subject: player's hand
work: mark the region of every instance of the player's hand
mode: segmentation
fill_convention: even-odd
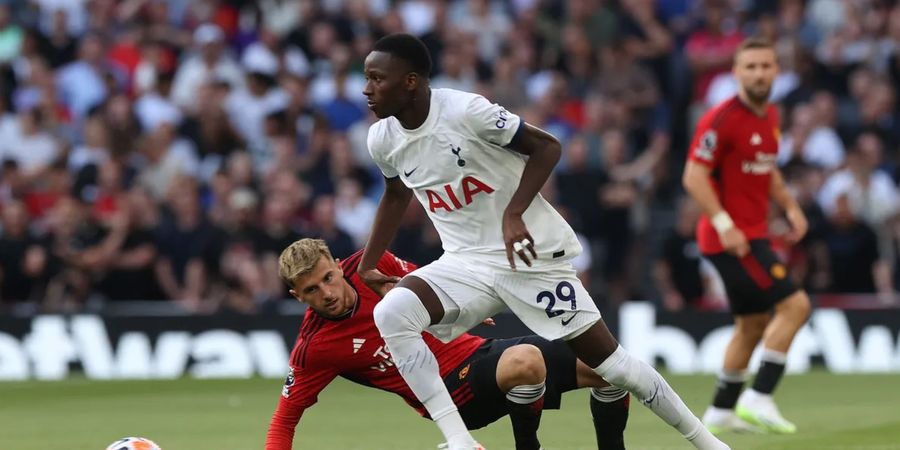
[[[791,225],[791,230],[785,236],[786,241],[791,244],[795,244],[803,239],[808,230],[808,223],[803,212],[800,208],[792,208],[785,213]]]
[[[377,270],[379,269],[371,269],[358,271],[360,277],[366,285],[381,297],[385,296],[387,292],[391,289],[400,281],[401,277],[395,276],[388,276]]]
[[[504,212],[502,222],[502,229],[506,252],[509,263],[512,270],[516,271],[515,259],[513,256],[514,252],[527,266],[531,267],[532,263],[525,251],[527,249],[530,253],[532,259],[537,259],[537,255],[534,249],[534,240],[528,231],[521,215],[514,213]]]
[[[495,326],[496,324],[493,318],[490,317],[485,319],[482,322],[483,325],[490,326]]]
[[[733,227],[720,234],[720,239],[724,249],[728,252],[740,258],[746,255],[750,251],[750,247],[745,235],[741,230],[736,227]]]

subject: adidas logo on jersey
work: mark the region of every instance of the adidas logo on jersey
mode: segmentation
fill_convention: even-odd
[[[762,139],[761,136],[757,133],[753,133],[750,140],[750,144],[754,146],[760,145],[762,143]]]
[[[362,346],[366,341],[366,339],[362,338],[353,338],[353,353],[355,354],[360,350]]]

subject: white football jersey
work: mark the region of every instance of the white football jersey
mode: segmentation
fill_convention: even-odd
[[[370,127],[368,135],[368,148],[376,164],[387,178],[401,177],[403,184],[412,189],[439,233],[445,252],[463,252],[505,257],[505,247],[502,235],[502,215],[519,184],[527,157],[506,148],[523,124],[519,117],[479,95],[450,89],[432,89],[429,114],[424,123],[415,130],[406,130],[394,116],[380,120]],[[572,229],[546,200],[538,194],[523,215],[524,222],[535,241],[535,249],[541,259],[568,259],[580,253],[582,248]]]

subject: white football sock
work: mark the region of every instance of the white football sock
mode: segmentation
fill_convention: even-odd
[[[451,449],[474,446],[475,442],[465,425],[448,391],[441,378],[436,358],[423,339],[421,334],[430,324],[430,315],[414,292],[406,288],[398,287],[389,291],[385,297],[376,305],[373,315],[376,324],[401,375],[407,384],[426,409],[433,420],[441,430]]]
[[[703,450],[728,448],[709,432],[662,377],[650,366],[627,353],[620,345],[606,360],[593,370],[611,384],[629,391],[641,402],[667,423],[675,428],[697,448]]]

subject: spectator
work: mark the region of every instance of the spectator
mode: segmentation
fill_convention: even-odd
[[[46,245],[29,227],[29,219],[26,207],[20,202],[15,201],[5,203],[2,212],[2,233],[0,233],[0,311],[6,311],[18,302],[29,301],[39,301],[47,272],[48,259]]]
[[[331,50],[330,69],[314,79],[310,86],[310,96],[313,103],[318,105],[334,130],[345,131],[355,122],[363,117],[362,107],[365,103],[365,98],[362,93],[365,83],[365,79],[361,74],[350,71],[351,57],[350,49],[343,45],[339,45]]]
[[[232,191],[228,199],[229,215],[226,226],[220,266],[220,275],[228,288],[224,306],[231,310],[247,313],[272,300],[278,291],[270,291],[272,284],[265,281],[269,278],[263,274],[262,258],[267,249],[266,236],[258,225],[259,212],[259,202],[257,194],[248,188],[240,188]]]
[[[849,156],[847,168],[836,172],[827,179],[818,195],[818,201],[825,214],[834,218],[838,199],[843,195],[847,196],[849,207],[853,213],[871,227],[879,229],[900,210],[900,193],[892,178],[879,168],[883,162],[883,143],[876,134],[869,132],[858,136],[853,150]]]
[[[363,190],[358,180],[349,177],[338,180],[335,202],[336,223],[342,229],[349,233],[357,247],[364,247],[368,239],[377,208],[377,204],[363,195]]]
[[[706,99],[708,89],[714,78],[721,73],[726,73],[730,70],[734,52],[744,37],[742,33],[732,23],[728,23],[730,11],[726,1],[720,0],[706,0],[704,6],[703,27],[695,31],[690,35],[686,44],[685,50],[694,78],[693,97],[695,102],[700,102]]]
[[[263,53],[247,53],[241,61],[248,74],[246,78],[246,87],[233,88],[225,101],[225,107],[233,125],[240,135],[247,143],[247,147],[254,155],[254,160],[264,160],[265,145],[264,122],[267,115],[273,112],[285,109],[288,102],[287,94],[277,86],[275,78],[279,70],[279,62],[274,56]]]
[[[71,62],[75,59],[77,52],[76,36],[70,30],[67,21],[67,14],[63,11],[57,11],[50,16],[51,25],[49,30],[44,30],[39,41],[41,49],[40,53],[45,56],[50,66],[55,69],[65,65]]]
[[[459,45],[451,45],[443,50],[440,61],[441,73],[433,78],[431,82],[434,88],[446,88],[467,91],[471,91],[475,90],[477,79],[477,75],[476,68],[469,64],[464,59]]]
[[[624,11],[620,28],[624,45],[628,52],[642,64],[653,72],[664,92],[672,93],[672,88],[669,82],[670,65],[671,53],[675,44],[673,35],[663,24],[657,14],[657,9],[653,0],[624,0],[622,4]]]
[[[138,152],[140,139],[134,139],[141,136],[141,128],[136,116],[133,112],[131,102],[125,94],[117,94],[108,100],[101,109],[103,120],[109,134],[110,144],[110,151],[113,158],[119,160],[128,160]]]
[[[309,236],[315,236],[326,241],[334,256],[340,258],[345,258],[355,252],[358,248],[349,234],[338,226],[336,220],[335,199],[330,196],[324,195],[319,197],[314,201],[313,212],[313,225],[305,234]]]
[[[709,271],[701,257],[695,236],[695,228],[701,212],[700,208],[691,199],[683,197],[679,203],[675,226],[662,242],[662,251],[654,266],[653,273],[657,291],[660,293],[663,309],[670,311],[679,311],[687,308],[702,309],[708,307],[706,303],[708,277],[704,275],[704,270]]]
[[[289,196],[281,194],[271,194],[266,197],[263,209],[263,230],[261,256],[261,265],[263,281],[266,290],[274,299],[283,298],[287,295],[285,286],[278,276],[277,264],[280,253],[293,242],[304,237],[299,231],[294,222],[294,205]]]
[[[98,285],[98,290],[109,300],[115,301],[128,300],[158,300],[166,298],[156,279],[155,269],[158,252],[154,230],[154,223],[148,220],[150,216],[143,209],[152,205],[147,205],[145,194],[140,189],[136,189],[124,195],[119,200],[121,204],[119,211],[109,219],[111,233],[116,241],[108,256],[106,270]]]
[[[814,106],[802,104],[794,108],[791,119],[791,125],[787,133],[783,135],[779,148],[778,163],[781,167],[792,161],[799,161],[833,171],[844,163],[844,151],[843,144],[835,130],[825,125],[818,116]]]
[[[196,93],[202,85],[214,82],[224,82],[234,89],[240,88],[243,84],[243,75],[241,69],[233,59],[225,53],[224,42],[225,35],[218,26],[211,24],[203,24],[194,31],[193,40],[197,54],[192,55],[183,63],[179,67],[175,75],[172,91],[172,100],[187,112],[192,112]]]
[[[849,195],[845,193],[837,198],[828,223],[822,234],[822,241],[820,245],[824,246],[824,251],[819,254],[828,258],[817,265],[822,269],[827,271],[827,276],[821,277],[831,281],[825,289],[829,292],[862,294],[867,293],[877,293],[890,294],[893,290],[889,265],[879,254],[878,238],[873,230],[858,218],[852,209]]]
[[[84,128],[84,144],[76,146],[69,156],[68,161],[69,170],[76,173],[87,165],[100,165],[109,159],[110,153],[108,148],[109,142],[109,136],[101,116],[94,114],[85,121]]]
[[[220,82],[204,84],[198,87],[195,98],[196,106],[196,112],[188,116],[182,126],[182,131],[189,140],[193,143],[197,150],[198,157],[204,161],[204,167],[217,168],[222,166],[229,155],[234,151],[244,147],[244,142],[238,134],[229,119],[224,107],[224,102],[228,92],[228,86]]]
[[[453,4],[456,8],[449,13],[453,24],[462,31],[476,36],[479,57],[483,60],[492,61],[498,56],[503,35],[507,34],[512,25],[510,19],[502,10],[499,3],[488,0],[466,0]]]
[[[139,122],[144,130],[154,130],[161,122],[170,121],[175,125],[179,125],[182,117],[182,113],[178,108],[170,99],[173,78],[171,72],[162,72],[157,75],[153,88],[146,92],[134,103],[134,112]]]
[[[172,180],[179,175],[194,176],[198,174],[199,162],[194,149],[190,142],[178,136],[176,130],[181,118],[180,112],[172,105],[167,103],[157,103],[151,113],[146,116],[145,129],[149,133],[143,143],[143,150],[144,162],[140,170],[139,181],[159,199],[164,197]]]
[[[22,197],[28,186],[24,180],[20,170],[18,164],[15,160],[3,159],[0,169],[0,207],[6,203]]]
[[[603,173],[599,168],[589,163],[590,153],[586,139],[581,136],[576,136],[571,140],[567,150],[567,157],[565,166],[558,171],[556,179],[560,204],[565,207],[568,212],[569,220],[576,232],[582,233],[592,241],[598,238],[600,234],[600,207],[598,199]]]
[[[4,128],[0,132],[0,159],[16,161],[26,178],[30,180],[39,178],[55,160],[59,156],[60,150],[57,142],[54,138],[44,127],[44,118],[42,113],[39,109],[33,108],[19,112],[16,122],[6,122]]]
[[[128,199],[125,187],[125,169],[118,161],[107,160],[99,164],[86,166],[81,173],[90,171],[95,173],[82,189],[86,189],[85,195],[89,196],[93,204],[91,212],[93,216],[102,222],[109,222],[124,208],[128,208]]]
[[[73,35],[77,36],[86,30],[87,22],[87,12],[86,5],[89,0],[33,0],[32,2],[37,6],[40,16],[39,22],[42,30],[46,33],[49,30],[52,23],[60,22],[65,25],[66,30]]]
[[[167,298],[175,300],[185,309],[192,312],[212,312],[218,306],[206,296],[210,290],[211,278],[217,272],[222,249],[222,233],[206,220],[200,207],[199,194],[195,182],[186,178],[179,178],[169,187],[167,201],[172,215],[161,222],[158,240],[160,255],[155,268],[158,282]]]
[[[11,22],[11,11],[8,5],[4,4],[0,6],[0,63],[8,63],[17,57],[19,54],[23,39],[23,31],[19,26]]]
[[[105,45],[103,39],[98,35],[90,34],[81,38],[78,51],[78,59],[60,68],[57,77],[57,83],[61,99],[77,120],[85,117],[90,109],[100,105],[109,94],[104,78],[109,69],[104,59]]]
[[[173,73],[175,69],[175,56],[171,50],[167,48],[160,42],[150,40],[146,40],[139,45],[140,53],[132,74],[132,88],[135,94],[139,96],[144,94],[154,88],[159,74],[166,73]]]
[[[52,278],[48,284],[45,306],[46,311],[61,312],[76,311],[84,307],[93,292],[93,279],[103,271],[109,247],[114,245],[115,236],[111,236],[104,227],[91,216],[89,205],[81,199],[70,195],[59,199],[53,207],[50,218],[49,254]]]
[[[650,71],[637,63],[632,54],[619,44],[613,44],[601,49],[602,69],[598,78],[600,94],[623,108],[622,114],[626,115],[625,121],[637,132],[642,142],[646,142],[652,132],[668,132],[667,106],[661,104],[661,88]]]

